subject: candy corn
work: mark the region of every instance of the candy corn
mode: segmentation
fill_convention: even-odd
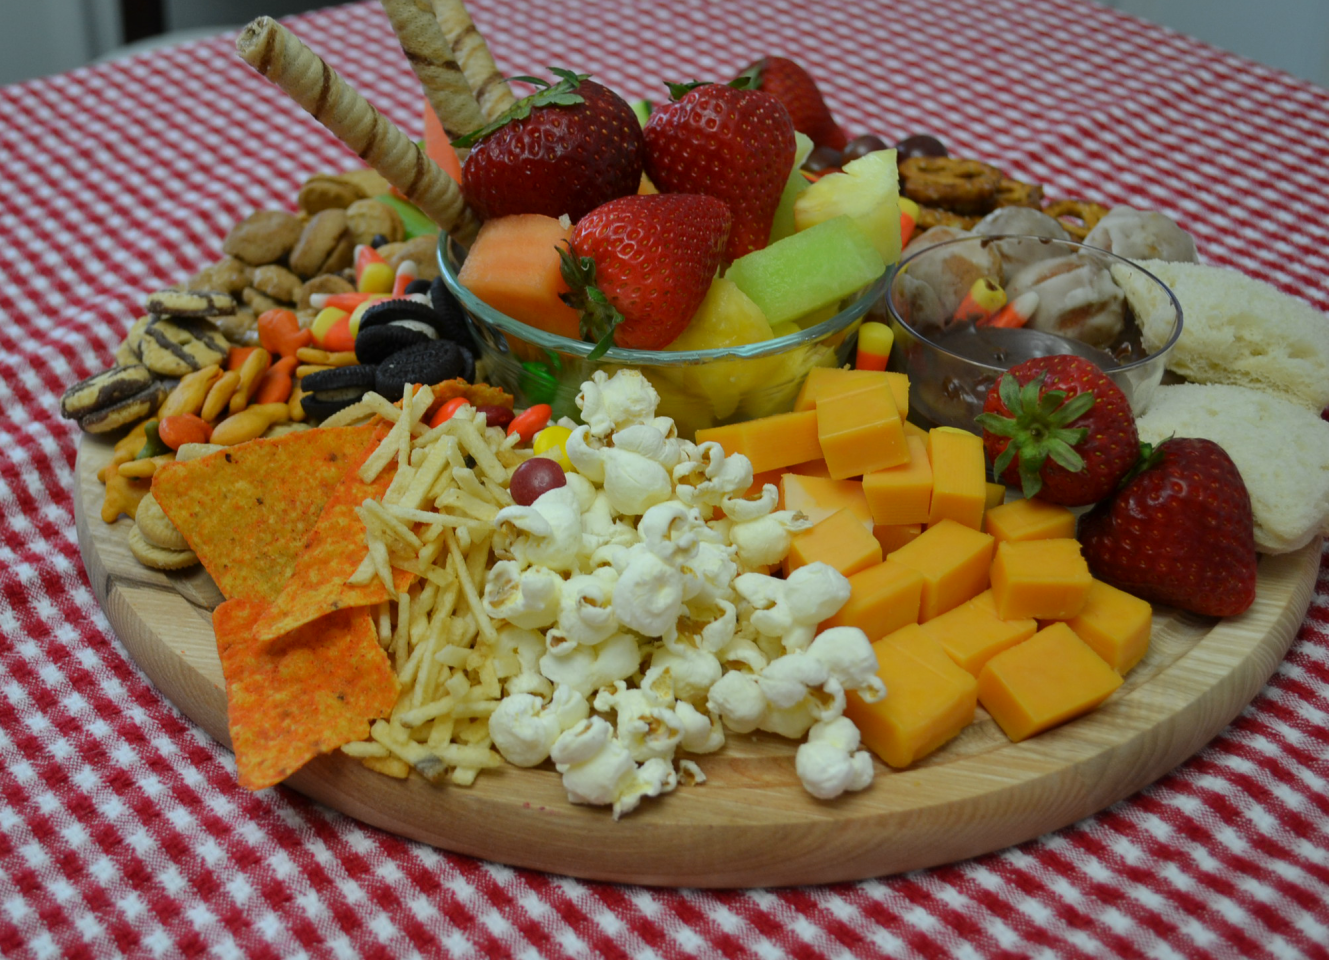
[[[878,371],[885,370],[894,338],[893,332],[888,325],[877,322],[865,322],[860,326],[857,345],[856,369]]]

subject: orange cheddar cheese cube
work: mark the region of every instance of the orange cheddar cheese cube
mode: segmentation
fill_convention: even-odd
[[[917,538],[922,532],[923,528],[921,524],[907,524],[905,525],[874,525],[872,532],[882,547],[884,557]]]
[[[761,494],[768,483],[779,487],[785,471],[781,468],[754,475],[752,484],[744,495],[747,498],[754,498]]]
[[[698,445],[710,441],[718,442],[727,454],[743,453],[751,461],[754,475],[821,458],[821,449],[818,440],[816,412],[809,411],[774,415],[744,422],[702,429],[696,432],[695,441]]]
[[[1041,539],[997,544],[991,571],[992,596],[998,615],[1003,619],[1037,618],[1047,620],[1066,620],[1076,616],[1084,605],[1093,580],[1078,541],[1071,539]]]
[[[794,411],[813,410],[820,398],[838,393],[855,390],[872,383],[885,382],[890,388],[902,418],[908,415],[908,377],[903,373],[824,367],[814,367],[809,372],[795,401]]]
[[[856,480],[838,480],[787,473],[782,476],[779,484],[781,492],[780,504],[782,509],[800,511],[815,524],[841,509],[848,509],[861,521],[870,533],[873,526],[873,518],[861,483]]]
[[[922,576],[916,571],[890,561],[886,561],[857,572],[849,577],[851,592],[849,600],[832,618],[821,625],[823,629],[838,626],[853,626],[863,630],[871,642],[877,640],[906,625],[916,623],[923,584]]]
[[[988,587],[994,542],[991,536],[948,519],[930,527],[916,539],[890,554],[889,559],[918,571],[924,579],[919,620],[924,623],[974,597]]]
[[[1074,513],[1066,507],[1046,502],[1036,498],[1022,499],[990,508],[984,519],[984,529],[998,541],[1023,541],[1039,539],[1073,539],[1076,531],[1076,518]]]
[[[794,473],[803,476],[807,476],[829,478],[830,475],[824,460],[819,457],[818,459],[798,464],[788,468],[787,472]]]
[[[1002,484],[986,481],[986,491],[987,495],[985,505],[985,509],[989,511],[1004,503],[1006,491],[1006,487]]]
[[[859,571],[882,562],[881,546],[857,515],[847,509],[840,509],[808,530],[793,534],[790,549],[784,563],[785,576],[804,565],[818,561],[825,562],[847,577]]]
[[[938,641],[956,665],[976,677],[985,663],[995,655],[1032,637],[1039,627],[1034,619],[1004,621],[998,617],[994,609],[974,601],[969,601],[931,620],[921,628],[924,632]]]
[[[1147,651],[1152,630],[1152,609],[1149,603],[1098,580],[1094,579],[1082,610],[1066,624],[1122,677],[1139,662]]]
[[[1058,623],[1038,632],[1031,638],[993,657],[982,669],[977,680],[979,700],[1011,740],[1017,742],[1092,710],[1121,685],[1123,679],[1064,623]]]
[[[814,408],[821,451],[832,478],[844,479],[906,462],[911,458],[904,434],[902,418],[888,385],[883,382],[875,382],[856,390],[820,398]]]
[[[916,625],[909,625],[874,643],[879,666],[878,673],[889,693],[882,701],[868,705],[855,692],[848,693],[845,714],[856,724],[866,745],[891,767],[904,768],[945,744],[974,719],[978,689],[974,678],[953,664],[935,640],[922,633]]]
[[[861,488],[871,512],[874,523],[881,525],[896,525],[919,524],[928,522],[933,484],[933,477],[924,442],[914,437],[905,437],[910,456],[909,461],[896,466],[863,474]]]
[[[933,476],[933,490],[928,521],[931,526],[947,518],[977,530],[981,529],[987,497],[986,462],[981,438],[968,432],[945,428],[934,428],[929,434],[929,454]]]
[[[906,420],[904,427],[906,436],[914,436],[921,440],[926,444],[928,437],[928,431],[910,421]]]

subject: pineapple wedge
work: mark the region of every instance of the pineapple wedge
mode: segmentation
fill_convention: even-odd
[[[901,232],[896,151],[892,149],[870,153],[845,165],[842,173],[825,175],[796,197],[793,211],[796,230],[801,231],[838,216],[846,215],[852,218],[869,237],[888,266],[899,259],[901,248]]]

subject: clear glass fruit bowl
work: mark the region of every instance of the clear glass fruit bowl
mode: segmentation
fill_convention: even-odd
[[[1137,414],[1143,411],[1163,375],[1166,358],[1182,331],[1182,311],[1174,295],[1158,278],[1128,260],[1084,244],[1040,237],[999,235],[962,237],[908,252],[889,273],[886,303],[895,339],[888,368],[910,376],[910,418],[926,425],[950,426],[977,432],[973,417],[981,413],[989,391],[1006,369],[1032,357],[1071,353],[1095,361],[1123,391]],[[1029,290],[1039,294],[1038,309],[1023,328],[988,327],[963,319],[965,294],[985,275],[1000,283],[1011,301]],[[1124,270],[1134,271],[1156,295],[1149,298],[1148,337],[1125,292],[1113,278]]]
[[[760,342],[717,349],[647,351],[613,347],[593,362],[586,359],[596,345],[543,331],[509,317],[480,300],[457,280],[465,252],[443,235],[438,251],[442,280],[462,306],[480,348],[479,377],[514,394],[518,406],[549,402],[556,416],[578,417],[575,399],[583,382],[598,368],[611,373],[626,367],[639,369],[660,394],[659,414],[675,419],[680,435],[690,440],[698,429],[790,411],[808,371],[817,366],[839,366],[851,360],[858,323],[875,303],[880,307],[890,271],[841,303],[835,315],[787,335]]]

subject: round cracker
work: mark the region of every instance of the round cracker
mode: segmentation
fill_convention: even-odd
[[[198,558],[192,550],[173,550],[157,546],[147,541],[137,524],[129,530],[128,541],[131,552],[139,562],[151,568],[161,570],[176,570],[183,569],[198,563]]]
[[[189,545],[183,536],[166,515],[150,491],[141,501],[135,518],[138,529],[143,538],[151,545],[174,551],[189,551]]]

